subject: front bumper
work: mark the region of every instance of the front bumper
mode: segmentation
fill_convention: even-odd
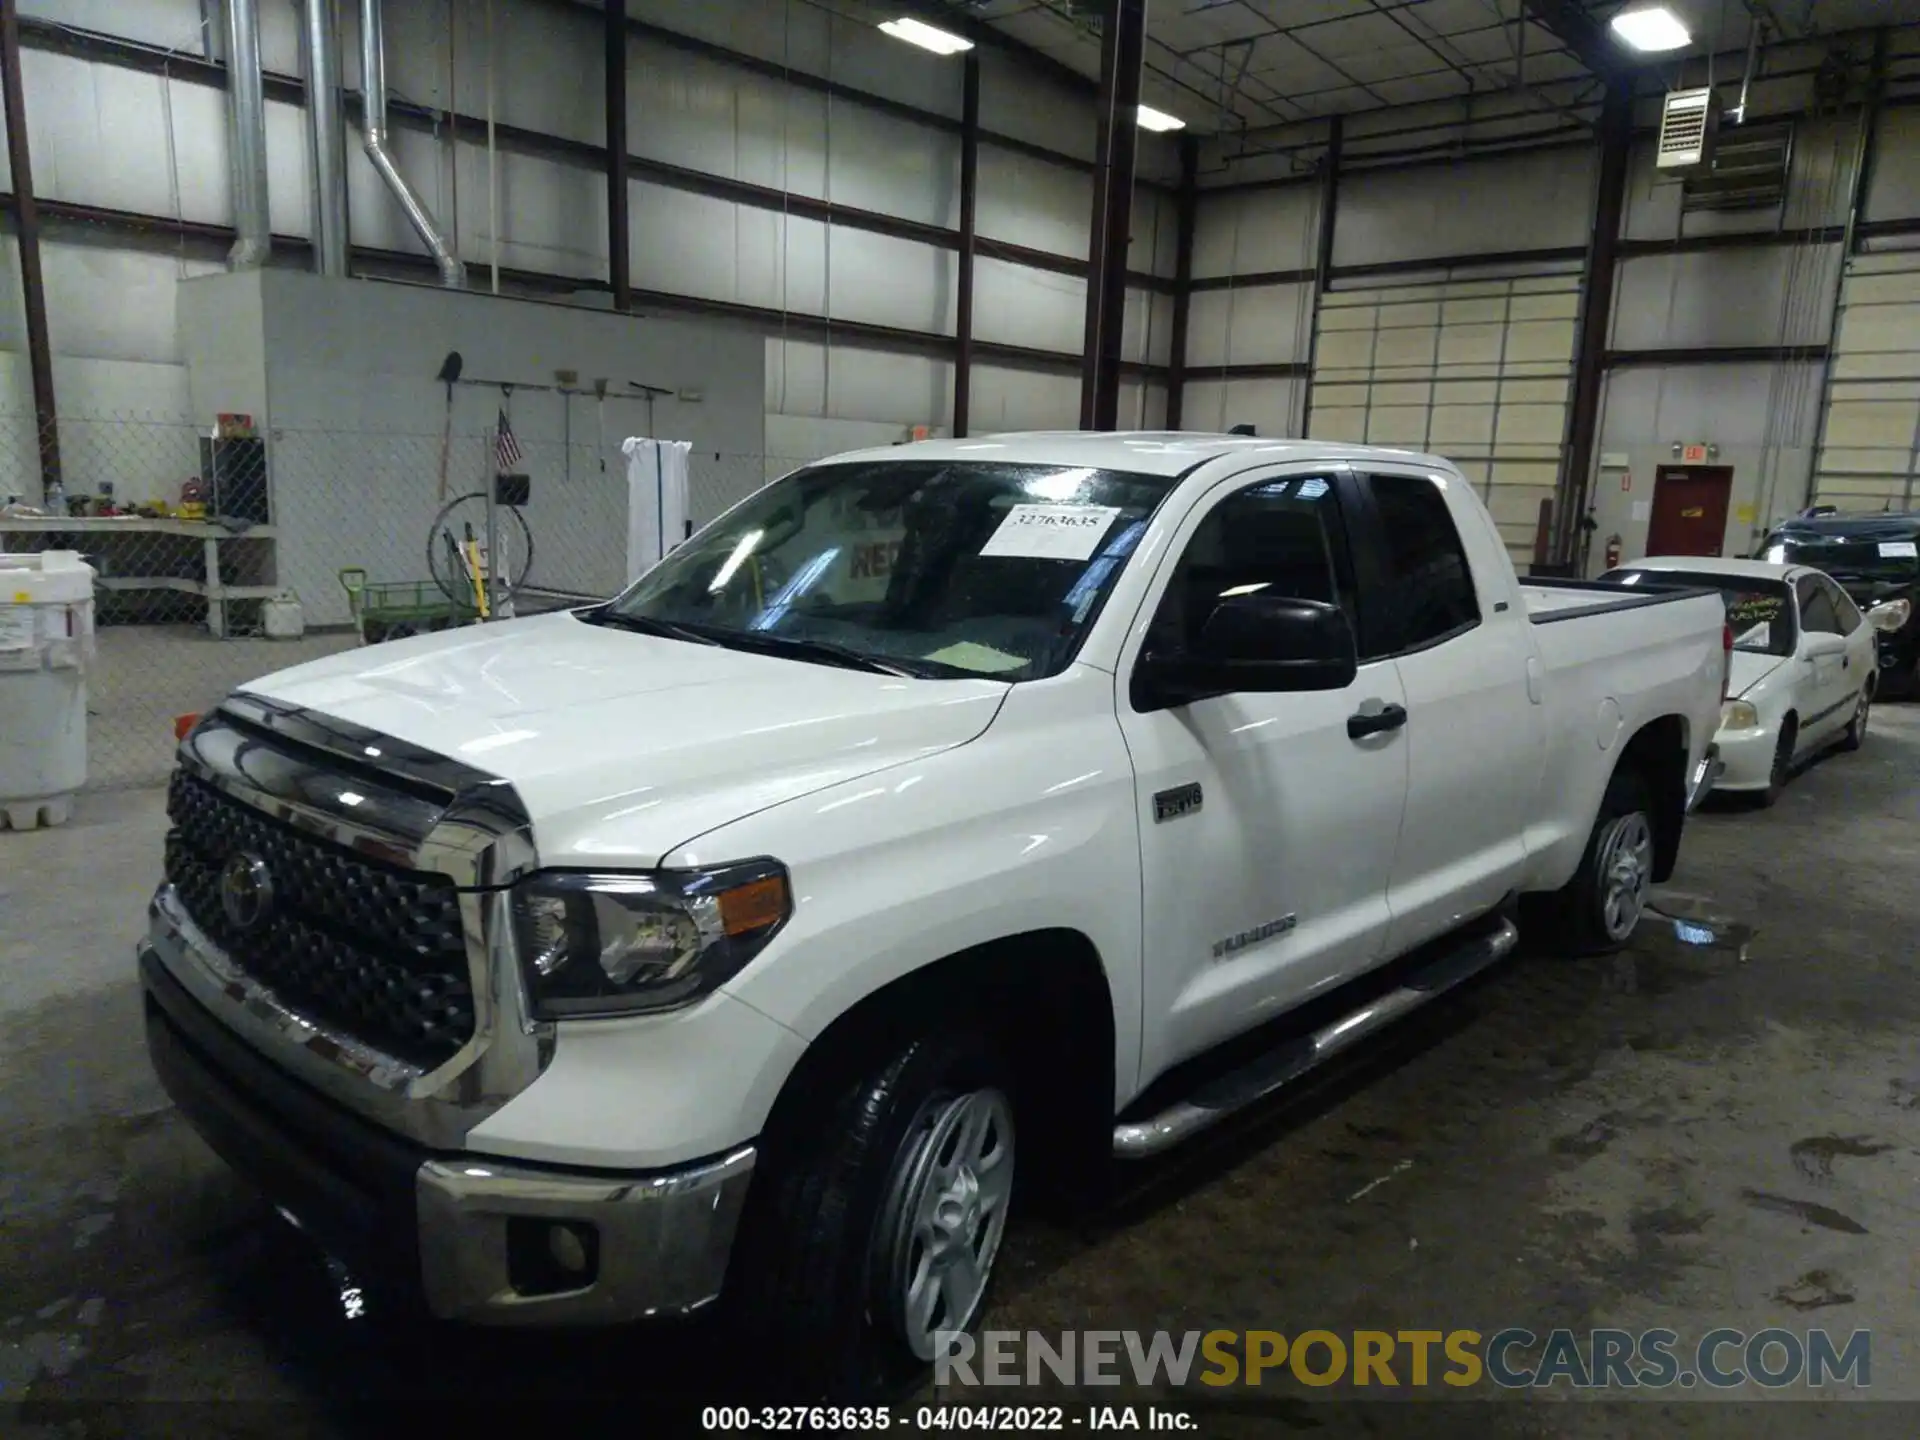
[[[172,974],[162,945],[170,939],[160,928],[138,947],[149,1053],[164,1088],[210,1146],[367,1284],[390,1286],[408,1306],[416,1301],[438,1318],[501,1325],[593,1325],[693,1312],[720,1294],[755,1158],[752,1146],[675,1170],[620,1174],[503,1163],[485,1155],[428,1150],[346,1110],[273,1064],[214,1017]]]
[[[1774,758],[1779,734],[1777,727],[1762,725],[1738,730],[1721,729],[1715,741],[1723,769],[1713,788],[1721,792],[1742,792],[1764,790],[1771,784]]]

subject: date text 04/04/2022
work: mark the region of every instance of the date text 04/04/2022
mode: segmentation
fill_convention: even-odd
[[[1129,1430],[1189,1433],[1198,1427],[1188,1412],[1156,1406],[1112,1405],[1089,1406],[944,1404],[897,1408],[885,1406],[708,1406],[702,1412],[703,1431],[744,1433],[807,1432],[959,1431],[992,1434],[1038,1432]]]

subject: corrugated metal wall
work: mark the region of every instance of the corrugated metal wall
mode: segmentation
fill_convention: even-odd
[[[1816,460],[1814,499],[1849,509],[1912,508],[1916,497],[1916,472],[1920,470],[1920,252],[1859,255],[1849,262],[1843,286],[1823,442]]]

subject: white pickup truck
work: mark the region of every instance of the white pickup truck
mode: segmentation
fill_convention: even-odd
[[[1674,862],[1689,804],[1707,787],[1729,653],[1718,595],[1518,581],[1490,515],[1450,463],[1405,451],[1236,437],[1058,433],[896,446],[809,465],[732,508],[609,604],[358,649],[259,680],[204,716],[183,742],[170,793],[166,870],[139,953],[151,1056],[169,1092],[208,1141],[360,1274],[397,1278],[438,1317],[497,1324],[590,1324],[691,1312],[723,1297],[808,1374],[855,1379],[928,1360],[939,1335],[976,1322],[1015,1199],[1070,1194],[1215,1122],[1505,954],[1525,895],[1582,950],[1621,945]]]

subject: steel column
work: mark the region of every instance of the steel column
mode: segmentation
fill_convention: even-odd
[[[1184,390],[1193,280],[1192,267],[1198,203],[1198,140],[1184,134],[1179,141],[1181,177],[1177,194],[1176,233],[1176,269],[1169,353],[1169,370],[1165,414],[1166,429],[1177,431],[1183,426]]]
[[[1301,404],[1300,437],[1309,435],[1314,369],[1317,354],[1318,325],[1322,299],[1332,280],[1339,179],[1343,140],[1343,118],[1336,114],[1329,119],[1327,147],[1321,160],[1317,243],[1310,310],[1306,378]]]
[[[630,174],[628,132],[628,32],[626,0],[605,0],[605,119],[607,158],[609,273],[614,308],[623,312],[632,308],[630,233]]]
[[[1081,429],[1110,430],[1117,428],[1126,298],[1127,266],[1138,133],[1137,119],[1143,66],[1147,0],[1111,0],[1103,28],[1101,85],[1099,93],[1096,174],[1091,231],[1081,406]]]
[[[1612,304],[1618,265],[1618,249],[1633,135],[1633,96],[1630,84],[1616,81],[1607,88],[1599,123],[1600,150],[1594,214],[1585,263],[1585,278],[1576,338],[1574,375],[1563,464],[1556,491],[1559,502],[1554,522],[1554,559],[1562,562],[1572,557],[1580,516],[1584,514],[1594,458]]]
[[[40,247],[40,217],[33,186],[20,48],[17,0],[0,0],[0,86],[4,86],[4,106],[23,303],[43,494],[61,481],[62,470],[50,345]]]
[[[959,241],[956,280],[956,331],[951,434],[957,438],[969,435],[973,338],[979,136],[980,68],[977,51],[968,51],[963,61],[963,121],[961,135],[959,194]]]

